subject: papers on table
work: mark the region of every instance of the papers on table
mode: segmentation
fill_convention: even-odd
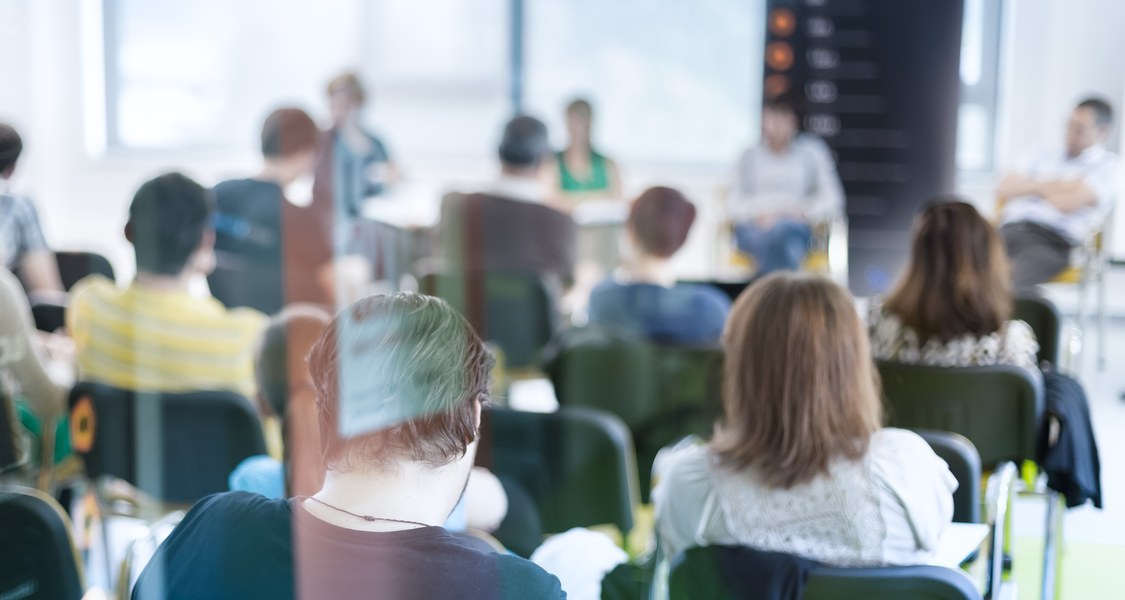
[[[967,557],[980,548],[981,544],[989,534],[990,528],[987,524],[951,523],[943,533],[934,554],[927,564],[947,567],[956,569]]]

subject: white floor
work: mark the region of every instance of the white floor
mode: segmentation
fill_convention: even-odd
[[[1098,370],[1096,356],[1098,330],[1094,321],[1087,323],[1083,355],[1077,373],[1087,392],[1101,459],[1104,509],[1098,510],[1089,505],[1068,511],[1064,522],[1064,538],[1068,541],[1125,545],[1125,401],[1121,398],[1125,390],[1125,267],[1111,268],[1107,281],[1107,325],[1101,334],[1107,336],[1105,370]],[[1017,503],[1014,513],[1014,527],[1017,535],[1042,535],[1045,505],[1036,498],[1025,498]],[[1048,289],[1048,295],[1068,317],[1064,327],[1072,322],[1077,298],[1074,288]]]

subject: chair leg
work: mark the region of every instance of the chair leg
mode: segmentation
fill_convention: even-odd
[[[1106,321],[1106,265],[1103,263],[1099,268],[1096,285],[1097,285],[1097,333],[1098,337],[1097,366],[1098,371],[1104,371],[1106,362],[1106,346],[1107,342]]]
[[[1046,532],[1044,545],[1041,596],[1042,600],[1053,600],[1058,594],[1060,580],[1059,573],[1059,568],[1061,564],[1063,516],[1064,512],[1059,494],[1053,490],[1047,490],[1047,499]]]

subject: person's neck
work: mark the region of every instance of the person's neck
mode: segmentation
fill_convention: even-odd
[[[564,156],[569,159],[587,159],[592,152],[592,147],[588,140],[574,139],[564,150]]]
[[[280,162],[275,160],[267,160],[258,174],[255,179],[274,183],[283,188],[293,182],[296,178],[286,166]]]
[[[502,177],[514,179],[519,179],[537,181],[539,177],[539,172],[538,167],[523,167],[505,164],[502,164],[500,173]]]
[[[401,461],[384,468],[343,472],[332,470],[327,471],[323,487],[312,497],[333,507],[329,508],[314,502],[306,502],[304,506],[314,517],[344,528],[371,531],[394,531],[418,527],[398,520],[437,526],[443,524],[457,503],[465,486],[469,467],[459,461],[437,468],[411,461]],[[340,510],[356,514],[395,521],[368,521],[345,513]]]
[[[789,149],[792,141],[779,141],[766,139],[766,147],[773,153],[778,155],[785,154]]]
[[[135,274],[134,284],[139,287],[151,290],[159,291],[178,292],[190,292],[191,273],[187,270],[177,275],[162,275],[139,271]]]
[[[641,255],[634,258],[621,268],[622,275],[631,283],[645,283],[669,287],[675,285],[676,279],[671,267],[671,260],[648,255]]]

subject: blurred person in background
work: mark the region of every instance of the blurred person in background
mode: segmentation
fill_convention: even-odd
[[[1089,98],[1080,102],[1072,111],[1066,124],[1065,151],[1046,152],[1005,176],[995,191],[1001,204],[1000,229],[1012,267],[1012,280],[1016,293],[1033,295],[1038,284],[1046,282],[1066,269],[1069,263],[1071,249],[1084,243],[1091,235],[1100,230],[1114,205],[1120,158],[1105,148],[1113,120],[1113,111],[1107,102],[1098,98]]]
[[[728,216],[732,223],[736,247],[755,259],[759,276],[777,270],[797,270],[807,255],[814,225],[842,214],[844,200],[843,189],[829,148],[820,138],[800,131],[800,113],[795,98],[784,94],[763,102],[761,143],[742,153],[728,200]]]
[[[62,292],[63,288],[59,275],[55,254],[50,250],[42,232],[37,210],[29,199],[20,195],[13,189],[12,180],[23,149],[23,139],[11,125],[0,123],[0,259],[8,270],[18,273],[26,289],[30,292]]]
[[[67,328],[75,341],[80,378],[129,390],[173,392],[208,390],[231,390],[252,399],[255,391],[253,364],[255,342],[266,323],[264,315],[247,308],[227,309],[211,296],[201,297],[192,292],[193,280],[207,274],[214,266],[213,202],[209,191],[180,173],[167,173],[143,183],[133,197],[124,234],[134,249],[137,271],[133,281],[123,289],[101,275],[89,275],[73,287],[66,313]]]
[[[711,286],[694,284],[678,284],[671,268],[671,259],[684,244],[696,217],[696,207],[677,190],[665,187],[652,187],[642,193],[632,204],[626,224],[626,259],[614,276],[598,285],[591,294],[588,311],[590,324],[602,327],[622,328],[660,342],[683,343],[718,343],[731,302],[726,295]]]
[[[615,162],[595,150],[592,144],[593,108],[587,99],[577,98],[568,103],[565,110],[566,129],[568,134],[568,145],[555,155],[549,171],[555,190],[560,197],[559,207],[569,209],[584,198],[621,199],[621,186],[618,168]]]
[[[383,142],[376,136],[364,128],[361,122],[363,109],[368,103],[368,94],[355,74],[348,72],[335,77],[328,83],[327,92],[333,126],[329,131],[332,141],[332,151],[338,173],[336,196],[337,202],[350,218],[360,216],[362,202],[365,198],[381,194],[399,179],[399,172]]]
[[[309,204],[313,191],[312,182],[323,141],[321,133],[310,116],[300,108],[275,109],[264,121],[261,132],[262,170],[253,177],[223,181],[213,188],[217,205],[215,249],[219,266],[209,279],[213,294],[227,306],[247,306],[267,314],[276,314],[286,303],[305,302],[328,305],[335,290],[327,268],[333,257],[331,221],[314,213],[313,206],[305,209],[293,203]]]
[[[541,178],[543,162],[550,154],[547,128],[541,121],[529,116],[517,116],[506,124],[498,151],[500,174],[494,183],[482,192],[473,194],[452,193],[443,200],[440,225],[444,257],[448,267],[463,272],[514,271],[541,276],[552,287],[561,291],[573,283],[576,258],[577,226],[571,217],[548,205],[548,193]]]

